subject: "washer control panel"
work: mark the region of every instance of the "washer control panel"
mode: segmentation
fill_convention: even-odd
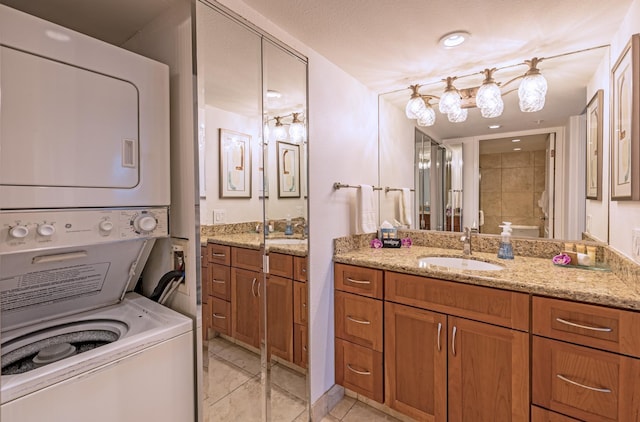
[[[99,209],[79,209],[23,211],[12,211],[0,212],[0,254],[48,248],[69,247],[138,238],[168,237],[168,207],[154,207],[152,208]]]

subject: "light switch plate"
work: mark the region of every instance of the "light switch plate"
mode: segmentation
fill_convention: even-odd
[[[223,209],[214,209],[213,212],[213,224],[223,224],[225,223],[226,215],[226,211]]]

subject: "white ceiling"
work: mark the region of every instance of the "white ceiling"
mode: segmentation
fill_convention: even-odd
[[[592,47],[608,44],[633,0],[320,0],[243,0],[250,6],[378,93],[402,90],[388,97],[400,106],[409,98],[408,85],[416,83],[429,85],[422,90],[437,94],[442,91],[441,79],[447,76],[472,75],[487,67],[501,67],[515,64],[534,57],[547,57]],[[25,11],[114,44],[120,45],[177,0],[2,0],[3,4]],[[591,53],[544,61],[539,67],[550,83],[544,112],[506,116],[511,111],[517,112],[517,94],[508,94],[505,99],[504,131],[510,131],[557,125],[570,114],[579,114],[587,102],[585,84],[593,73],[594,67],[609,50],[602,49]],[[471,110],[469,120],[461,124],[450,124],[440,115],[432,133],[440,139],[486,133],[489,120],[478,118],[478,110]],[[455,30],[466,30],[472,34],[470,41],[459,48],[446,50],[439,47],[437,41],[444,34]],[[458,81],[458,88],[480,85],[482,78],[477,76]],[[500,82],[508,79],[506,70],[495,74]],[[527,69],[523,66],[517,69],[521,73]]]

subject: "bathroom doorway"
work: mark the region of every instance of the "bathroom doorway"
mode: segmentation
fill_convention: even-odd
[[[511,222],[514,229],[513,236],[548,238],[553,238],[554,230],[554,200],[555,150],[555,133],[544,133],[532,135],[504,137],[496,139],[480,140],[479,147],[480,187],[479,191],[480,219],[480,232],[487,234],[499,234],[501,230],[500,225],[505,221]]]

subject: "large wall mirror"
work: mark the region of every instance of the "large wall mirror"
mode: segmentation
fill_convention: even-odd
[[[544,109],[533,113],[520,112],[516,83],[503,89],[504,111],[500,117],[482,118],[479,108],[469,107],[467,121],[455,124],[438,111],[437,99],[430,99],[435,108],[436,120],[432,126],[421,126],[405,116],[405,107],[411,95],[411,89],[400,89],[379,96],[379,112],[380,186],[402,185],[416,190],[413,200],[414,215],[412,228],[427,230],[459,230],[464,226],[477,226],[480,233],[497,234],[502,221],[510,221],[521,228],[516,235],[531,237],[578,239],[584,234],[596,240],[608,242],[607,157],[603,158],[605,165],[600,188],[605,192],[600,199],[585,196],[587,127],[586,108],[591,96],[599,89],[605,90],[602,109],[604,134],[608,134],[608,76],[609,46],[602,46],[543,59],[538,66],[549,84]],[[380,193],[380,220],[399,220],[398,198]],[[509,66],[497,71],[493,77],[504,83],[523,73],[522,66]],[[438,79],[424,82],[419,94],[440,96],[445,85]],[[483,77],[471,72],[455,82],[458,89],[480,85]],[[414,163],[409,175],[408,163]],[[514,63],[523,58],[514,57]]]
[[[232,318],[229,333],[218,330],[215,324],[205,333],[203,360],[205,400],[203,407],[206,420],[308,420],[307,340],[307,214],[307,64],[305,58],[217,3],[197,1],[196,6],[196,29],[198,76],[198,110],[201,224],[208,237],[237,251],[250,250],[268,259],[259,259],[260,270],[248,270],[240,257],[231,253],[230,267],[220,267],[223,272],[228,269],[231,281],[230,300],[221,302],[230,312],[225,316],[211,309],[212,318]],[[217,275],[209,281],[215,284]],[[220,303],[217,296],[210,299]]]

